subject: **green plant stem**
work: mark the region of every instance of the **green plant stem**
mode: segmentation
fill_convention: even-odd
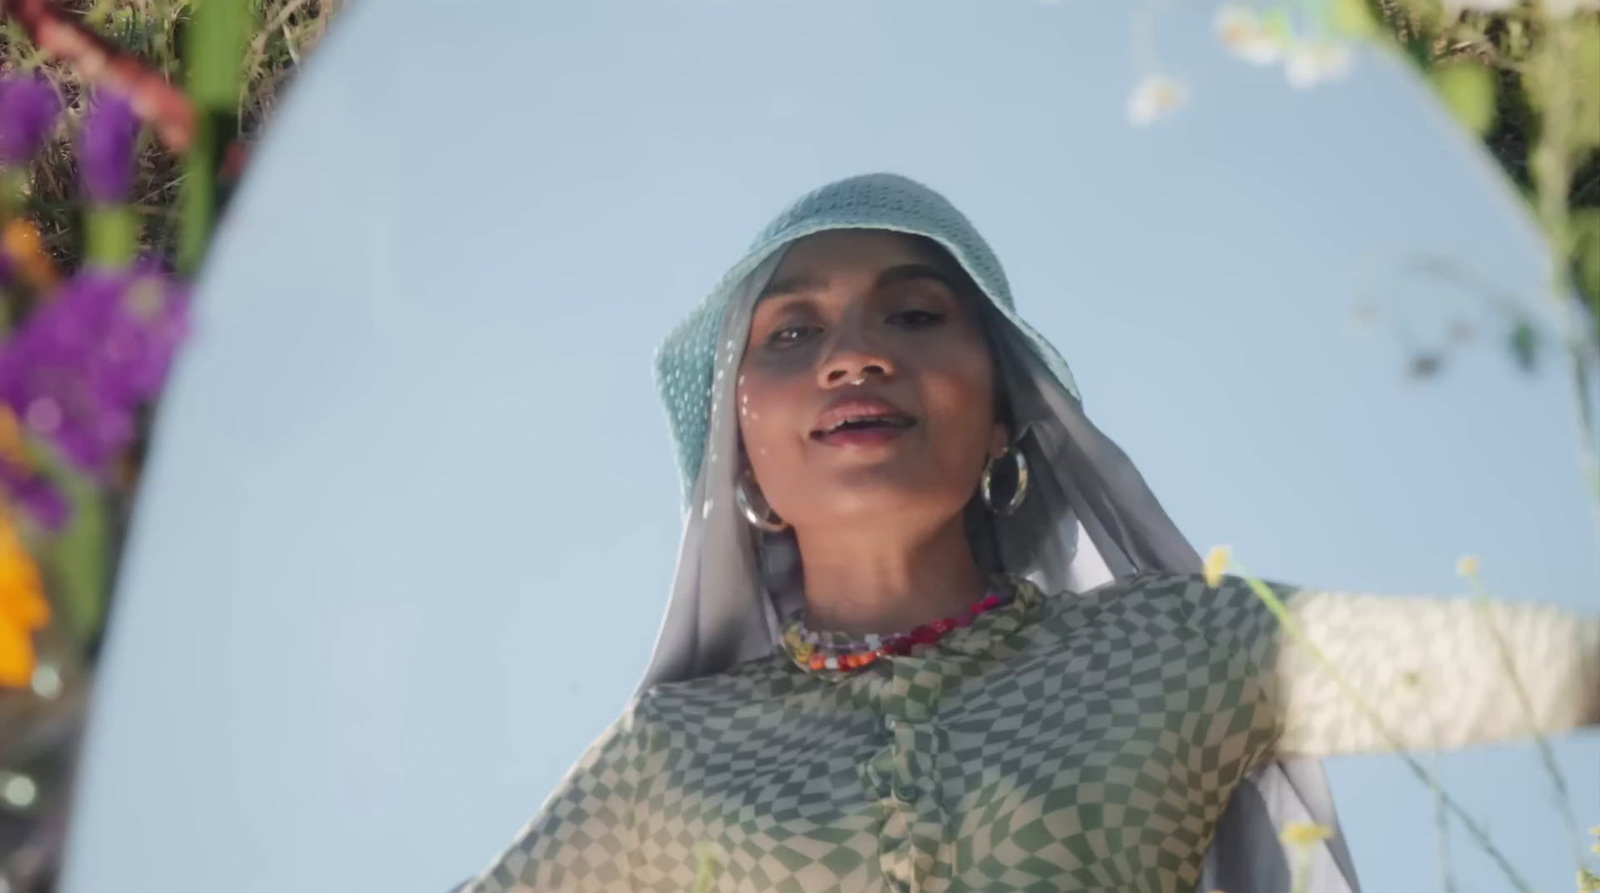
[[[67,467],[63,461],[51,455],[46,466],[72,507],[72,517],[66,529],[46,541],[40,548],[42,568],[49,582],[48,590],[61,615],[63,626],[81,648],[98,634],[104,621],[108,582],[105,563],[108,526],[105,499],[94,482]]]
[[[136,216],[129,207],[121,205],[91,207],[86,219],[87,235],[87,257],[91,263],[105,267],[122,267],[132,262],[137,255],[139,222]]]
[[[1579,110],[1580,97],[1569,75],[1577,35],[1575,29],[1563,23],[1547,27],[1545,51],[1535,57],[1542,83],[1549,91],[1540,121],[1539,140],[1532,153],[1536,214],[1548,242],[1551,297],[1555,304],[1569,358],[1581,472],[1590,498],[1596,542],[1600,546],[1600,433],[1596,427],[1591,380],[1594,345],[1589,344],[1588,327],[1579,317],[1569,272],[1574,242],[1568,202],[1573,173],[1573,129]]]
[[[1434,795],[1436,833],[1439,857],[1441,893],[1455,893],[1456,889],[1450,858],[1449,823],[1449,812],[1446,804],[1438,794],[1438,790],[1442,790],[1442,783]],[[1432,771],[1435,777],[1442,777],[1440,753],[1436,750],[1432,755]]]
[[[184,179],[177,263],[181,272],[191,276],[197,271],[204,257],[214,225],[217,195],[216,184],[218,166],[215,161],[217,136],[214,116],[198,109],[193,143],[185,164],[187,175]]]
[[[180,269],[191,276],[198,268],[207,250],[218,210],[217,179],[224,148],[233,136],[236,104],[242,80],[242,65],[251,19],[249,0],[197,0],[189,36],[187,86],[196,114],[194,142],[185,160],[186,174],[178,260]]]
[[[1311,851],[1308,846],[1296,854],[1292,871],[1291,893],[1305,893],[1309,887],[1312,873]]]
[[[1442,753],[1436,749],[1430,753],[1431,773],[1441,781],[1434,793],[1434,817],[1440,876],[1440,893],[1455,893],[1456,886],[1450,859],[1449,816],[1448,808],[1438,793],[1443,790],[1442,775]],[[1425,697],[1419,697],[1417,709],[1427,720],[1430,733],[1436,742],[1441,736],[1435,712]]]
[[[1475,604],[1492,639],[1502,668],[1510,682],[1518,704],[1531,732],[1544,769],[1552,784],[1555,806],[1567,828],[1578,866],[1581,870],[1585,863],[1582,832],[1571,805],[1570,789],[1552,749],[1548,737],[1539,725],[1528,693],[1513,662],[1509,646],[1490,612],[1491,604],[1482,586],[1481,580],[1474,575],[1472,580],[1476,594]]]
[[[1522,893],[1533,893],[1533,889],[1489,838],[1487,831],[1448,794],[1434,773],[1420,763],[1386,725],[1378,712],[1344,676],[1327,656],[1307,635],[1284,603],[1271,588],[1240,566],[1241,576],[1274,615],[1287,634],[1318,664],[1327,671],[1337,687],[1370,723],[1391,751],[1395,753],[1415,776],[1428,785],[1440,802],[1459,820],[1482,850],[1493,860],[1512,886]]]

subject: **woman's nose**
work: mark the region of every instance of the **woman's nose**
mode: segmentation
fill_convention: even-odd
[[[886,353],[877,349],[859,334],[845,333],[840,335],[819,368],[819,385],[828,388],[864,383],[872,377],[889,378],[894,375],[894,363]]]

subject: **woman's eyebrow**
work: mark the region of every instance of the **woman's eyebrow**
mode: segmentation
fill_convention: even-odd
[[[772,280],[758,295],[757,301],[764,301],[775,296],[790,296],[816,292],[824,289],[827,284],[824,280],[810,273],[800,273]]]
[[[879,274],[875,285],[875,289],[884,289],[907,282],[922,280],[931,280],[939,282],[953,293],[960,293],[951,276],[933,266],[920,263],[909,263],[890,267]]]
[[[922,263],[913,262],[893,266],[881,271],[874,283],[874,290],[880,290],[908,282],[922,280],[937,281],[954,292],[958,291],[954,278],[933,266]],[[760,293],[757,298],[758,303],[777,297],[789,297],[824,291],[827,286],[826,279],[809,272],[802,272],[772,280]]]

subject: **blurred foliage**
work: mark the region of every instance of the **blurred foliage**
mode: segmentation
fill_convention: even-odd
[[[322,38],[343,0],[246,0],[253,26],[243,59],[243,84],[238,96],[235,132],[219,136],[251,143],[261,131],[304,58]],[[187,69],[189,46],[186,33],[194,18],[195,0],[62,0],[62,9],[82,16],[84,23],[176,82]],[[65,267],[75,266],[85,247],[81,204],[76,199],[77,172],[71,148],[58,139],[35,164],[27,212],[41,225],[50,253]],[[142,219],[145,249],[172,260],[180,240],[179,192],[183,177],[183,163],[154,140],[148,138],[140,159],[140,176],[131,209]],[[82,83],[75,73],[43,57],[13,20],[0,27],[0,73],[39,69],[58,85],[73,118],[82,116]]]
[[[1374,14],[1414,63],[1425,72],[1442,100],[1466,129],[1478,134],[1483,144],[1540,221],[1571,278],[1571,299],[1576,301],[1585,338],[1600,351],[1600,14],[1580,9],[1562,17],[1530,14],[1530,7],[1517,6],[1500,13],[1449,9],[1434,0],[1365,0]],[[1521,319],[1514,324],[1508,340],[1520,362],[1530,369],[1536,343]],[[1540,189],[1557,193],[1560,215]]]
[[[147,128],[137,150],[138,175],[126,204],[141,252],[178,265],[187,275],[203,254],[231,175],[224,172],[231,149],[248,151],[307,54],[326,33],[339,0],[56,0],[50,13],[77,20],[171,84],[184,86],[194,113],[192,142],[184,156],[173,153]],[[64,841],[75,751],[81,732],[102,628],[137,485],[151,414],[146,406],[131,442],[108,480],[95,480],[57,468],[51,475],[73,507],[71,524],[55,534],[29,536],[57,620],[36,633],[39,662],[30,688],[0,690],[0,892],[43,893],[52,889]],[[89,104],[84,81],[70,65],[45,56],[14,18],[0,22],[0,77],[38,72],[50,81],[66,106],[50,140],[21,176],[7,175],[7,214],[37,223],[48,258],[34,254],[45,265],[70,274],[83,269],[93,230],[107,219],[103,208],[90,212],[85,203],[74,144]],[[39,307],[65,305],[53,286],[31,290],[8,284],[5,322],[23,324],[9,335],[11,345]]]

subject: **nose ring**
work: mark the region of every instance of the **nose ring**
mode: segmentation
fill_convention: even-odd
[[[865,375],[863,375],[849,382],[850,385],[858,387],[864,385],[867,379]]]

